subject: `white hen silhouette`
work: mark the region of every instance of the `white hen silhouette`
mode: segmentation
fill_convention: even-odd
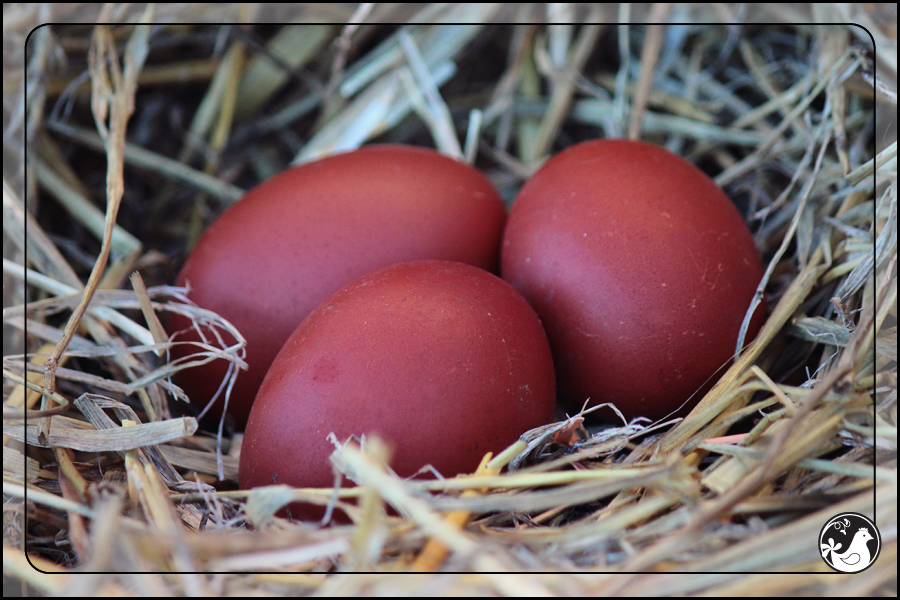
[[[823,557],[827,556],[828,552],[831,552],[831,564],[837,569],[843,572],[856,572],[867,566],[870,560],[870,554],[866,541],[874,539],[867,528],[860,528],[853,538],[847,550],[842,553],[836,552],[841,548],[841,544],[835,544],[832,538],[828,538],[828,545],[823,544],[822,549]]]

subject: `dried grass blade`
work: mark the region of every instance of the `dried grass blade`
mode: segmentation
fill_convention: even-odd
[[[214,173],[218,164],[220,155],[227,143],[233,124],[237,95],[237,89],[244,66],[246,54],[243,42],[237,41],[232,44],[223,63],[227,69],[227,79],[219,107],[218,118],[210,135],[209,146],[210,152],[207,157],[205,172],[209,174]]]
[[[182,572],[188,595],[205,595],[203,582],[196,574],[196,567],[184,539],[184,529],[168,498],[168,491],[153,465],[143,461],[138,450],[129,450],[126,454],[125,462],[129,488],[132,500],[138,502],[145,515],[158,531],[174,541],[171,552],[171,562],[174,570]],[[133,429],[139,425],[124,419],[122,430]],[[162,549],[154,549],[160,553]]]
[[[682,497],[696,496],[700,491],[693,476],[694,471],[680,455],[673,455],[666,464],[658,464],[648,468],[615,470],[604,472],[601,477],[592,477],[597,471],[574,471],[585,476],[572,479],[569,485],[546,490],[524,492],[516,494],[496,494],[459,498],[441,497],[433,499],[434,506],[442,510],[466,510],[478,512],[505,511],[527,512],[542,511],[563,505],[571,506],[599,500],[629,489],[646,488],[665,490]],[[539,473],[531,476],[536,485],[551,485],[556,476],[566,473]],[[473,487],[484,481],[486,488],[493,478],[484,477],[467,483]]]
[[[15,578],[32,586],[41,593],[49,595],[62,595],[63,590],[68,588],[71,576],[60,575],[71,571],[61,567],[56,563],[47,559],[22,552],[17,549],[3,544],[3,564],[4,572]]]
[[[102,241],[106,225],[107,216],[101,211],[88,199],[80,195],[78,191],[70,187],[67,183],[39,158],[34,158],[33,163],[36,175],[39,184],[50,192],[72,216],[100,240]],[[140,252],[142,248],[141,242],[126,230],[118,225],[113,225],[110,246],[113,256],[122,256]]]
[[[10,394],[4,405],[4,419],[7,409],[14,409],[22,407],[29,409],[45,394],[53,395],[54,401],[60,404],[67,404],[68,400],[63,396],[46,388],[38,383],[40,377],[37,372],[31,373],[25,372],[24,376],[4,369],[3,377],[15,383],[16,387]],[[40,350],[31,360],[32,365],[36,368],[44,362],[42,355],[52,351],[53,346],[48,344],[43,346]],[[26,388],[32,391],[26,393]]]
[[[147,289],[140,274],[135,271],[131,275],[130,279],[145,319],[156,344],[165,344],[168,340],[168,336],[153,308]],[[165,348],[161,348],[156,351],[158,356],[163,356],[166,352]]]
[[[805,458],[796,462],[796,466],[814,471],[837,474],[848,477],[867,479],[872,479],[890,482],[897,482],[897,476],[896,471],[866,464],[858,463],[839,462],[810,458]],[[730,444],[702,443],[700,447],[714,453],[737,457],[755,463],[763,459],[765,455],[763,451]]]
[[[760,133],[736,128],[732,126],[726,127],[691,118],[648,110],[642,115],[642,132],[647,135],[662,135],[667,134],[678,135],[701,141],[725,142],[742,146],[756,147],[765,137]],[[615,106],[613,101],[600,98],[590,98],[576,100],[568,117],[574,121],[609,129],[610,119]],[[516,105],[517,112],[529,117],[544,111],[544,105],[539,102],[519,100]]]
[[[210,561],[208,569],[212,571],[223,572],[270,571],[274,568],[287,569],[293,566],[300,565],[323,559],[334,559],[347,552],[349,548],[349,543],[346,537],[334,537],[327,540],[315,543],[296,546],[292,548],[247,554],[239,554]]]
[[[554,84],[546,114],[535,137],[534,144],[529,153],[527,162],[533,162],[546,155],[566,117],[573,100],[577,78],[580,74],[604,27],[598,24],[586,24],[582,29],[578,36],[564,70],[554,79]],[[594,8],[588,19],[589,22],[598,20],[602,9],[598,6]]]
[[[169,444],[161,444],[159,449],[164,457],[172,464],[178,467],[211,475],[218,476],[218,465],[215,455],[209,452],[180,447]],[[237,481],[238,475],[238,459],[230,456],[222,456],[223,471],[221,480]]]
[[[399,39],[406,55],[411,70],[423,98],[425,106],[422,115],[429,127],[435,140],[438,149],[449,156],[461,160],[463,156],[448,107],[441,97],[438,87],[415,43],[412,38],[405,30],[401,30]],[[417,106],[415,101],[412,106]]]
[[[884,165],[897,156],[897,141],[894,141],[871,159],[851,172],[846,177],[847,181],[852,185],[856,185],[874,174],[877,166]]]
[[[810,197],[817,177],[820,171],[829,142],[827,135],[827,128],[823,125],[820,129],[823,138],[821,143],[820,150],[814,166],[812,175],[805,186],[805,190],[801,195],[796,211],[787,232],[774,256],[770,261],[757,288],[753,299],[744,317],[736,343],[735,356],[735,362],[740,357],[751,320],[763,298],[764,293],[772,274],[786,251],[796,232],[807,203]]]
[[[770,150],[781,140],[781,136],[788,127],[813,101],[827,86],[833,83],[841,67],[845,66],[847,60],[850,56],[846,55],[833,64],[829,71],[823,75],[810,92],[798,102],[761,144],[757,147],[755,151],[740,161],[727,168],[714,179],[719,186],[725,186],[748,171],[764,157],[768,155]],[[852,71],[859,64],[856,60],[847,71]],[[823,120],[823,125],[828,123]]]
[[[849,340],[851,333],[846,326],[820,316],[808,317],[797,320],[790,329],[790,334],[806,340],[821,344],[828,344],[839,347],[845,346]]]
[[[628,139],[639,139],[642,118],[653,83],[656,65],[662,46],[666,25],[646,25],[646,35],[641,57],[641,70],[634,98],[628,132]],[[649,19],[649,23],[661,23],[665,21],[670,9],[670,5],[665,3],[653,3]]]
[[[240,119],[251,114],[259,107],[264,104],[287,83],[292,73],[284,68],[296,71],[301,68],[321,51],[328,42],[334,37],[335,27],[331,25],[307,24],[301,25],[289,24],[282,27],[274,37],[268,42],[265,53],[258,54],[251,59],[244,70],[237,90],[236,117]],[[280,64],[275,63],[271,58],[277,58]]]
[[[40,469],[40,464],[36,459],[24,455],[15,448],[9,447],[4,447],[3,452],[3,466],[4,476],[23,480],[27,483],[31,483],[41,478],[48,479],[54,479],[56,474]]]
[[[100,253],[85,286],[83,298],[70,317],[60,341],[47,361],[45,375],[46,386],[51,390],[55,390],[55,371],[60,359],[84,314],[105,270],[110,251],[112,236],[120,203],[124,192],[123,172],[124,166],[123,155],[127,122],[134,110],[134,100],[137,84],[136,80],[148,52],[149,26],[143,25],[151,19],[152,5],[142,14],[142,23],[136,26],[126,49],[124,76],[120,70],[117,54],[108,29],[104,26],[95,26],[90,65],[92,76],[92,106],[98,129],[106,136],[107,166],[107,206],[106,219]],[[45,441],[49,433],[50,423],[49,418],[43,418],[39,425],[39,437]],[[50,408],[50,400],[45,397],[43,409]],[[106,127],[107,112],[110,118],[109,130]],[[108,79],[111,74],[113,81],[112,88]]]
[[[46,442],[39,440],[37,425],[26,425],[24,436],[21,425],[4,425],[4,434],[19,441],[23,441],[33,446],[55,448],[66,448],[90,452],[123,451],[150,446],[192,435],[197,429],[196,420],[192,417],[185,417],[137,425],[132,428],[121,428],[98,430],[85,429],[79,426],[72,426],[71,420],[60,416],[48,417],[51,421],[50,433]]]
[[[412,570],[423,572],[436,571],[449,555],[450,549],[439,541],[430,539],[412,564]],[[471,516],[470,511],[455,511],[448,514],[444,519],[448,524],[458,529],[462,529]],[[488,466],[493,453],[487,453],[471,477],[476,479],[485,476],[497,475],[497,471]],[[472,496],[485,492],[484,488],[470,489],[463,492],[463,496]]]
[[[408,516],[430,536],[439,540],[453,551],[462,557],[472,557],[476,566],[488,571],[509,570],[493,557],[482,554],[478,555],[481,548],[473,538],[459,531],[447,523],[423,500],[412,495],[401,480],[386,473],[383,466],[376,463],[352,443],[347,443],[337,449],[332,455],[332,462],[343,472],[360,485],[373,487],[385,501],[389,502],[400,511]],[[366,441],[367,445],[383,443],[374,436],[369,436]]]
[[[234,70],[234,64],[238,57],[233,45],[219,63],[200,104],[197,108],[188,130],[189,134],[186,138],[185,143],[178,156],[178,162],[188,164],[198,147],[206,138],[220,110],[230,77]]]
[[[91,508],[80,503],[69,500],[40,488],[35,486],[16,481],[12,481],[5,477],[3,483],[3,494],[12,497],[25,499],[26,495],[29,501],[38,504],[51,507],[61,511],[72,512],[76,512],[87,517],[93,517],[94,513]]]
[[[474,164],[476,158],[480,136],[483,119],[483,112],[478,109],[472,109],[469,114],[469,118],[463,154],[465,162],[469,164]]]
[[[132,144],[126,143],[124,149],[124,156],[130,164],[158,172],[166,176],[182,181],[223,201],[230,204],[240,199],[245,194],[245,190],[176,161]],[[84,145],[100,151],[104,149],[103,141],[97,133],[58,122],[48,121],[46,125],[50,129]]]
[[[546,542],[557,542],[563,544],[568,551],[575,552],[588,549],[607,540],[621,538],[629,529],[633,530],[656,515],[671,508],[683,501],[674,494],[646,496],[639,501],[629,506],[625,506],[606,515],[600,520],[584,520],[548,532],[540,538]]]
[[[453,57],[474,38],[478,35],[484,26],[499,9],[501,5],[496,3],[481,3],[483,4],[429,5],[408,21],[410,32],[420,49],[426,64],[433,74],[437,64],[445,62]],[[348,69],[346,77],[339,87],[340,94],[345,97],[353,96],[362,89],[398,66],[403,59],[403,52],[399,44],[399,32],[394,34],[375,49]],[[441,10],[449,10],[441,19],[435,19],[434,13]],[[414,24],[436,22],[441,24],[420,26]]]
[[[352,150],[359,146],[375,132],[384,127],[385,122],[399,92],[399,74],[391,73],[370,86],[344,110],[337,116],[322,127],[307,143],[291,164],[296,165],[323,157],[338,152]]]
[[[3,229],[7,240],[11,240],[24,255],[27,247],[27,260],[38,270],[49,277],[56,279],[73,288],[80,289],[82,284],[75,272],[30,213],[25,211],[21,201],[15,194],[5,178],[3,184]]]
[[[872,514],[872,491],[866,491],[838,504],[830,506],[790,524],[751,538],[724,551],[690,566],[691,571],[728,571],[755,572],[767,570],[781,570],[792,565],[819,558],[817,548],[804,540],[817,539],[823,523],[836,514],[843,512],[859,512]],[[884,523],[891,519],[891,510],[896,520],[896,486],[882,484],[877,489],[880,518],[874,515],[879,522]]]

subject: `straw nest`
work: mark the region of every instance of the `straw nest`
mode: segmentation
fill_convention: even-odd
[[[334,5],[95,5],[10,4],[4,5],[4,576],[33,592],[52,594],[398,594],[889,594],[896,575],[896,304],[896,9],[869,5],[708,5],[701,16],[685,5]],[[768,323],[685,419],[655,427],[588,428],[579,417],[531,433],[468,477],[402,481],[383,469],[381,445],[341,446],[332,457],[337,467],[362,485],[344,490],[236,489],[240,434],[197,427],[170,375],[218,355],[240,365],[242,347],[203,346],[189,363],[168,363],[164,313],[175,311],[228,328],[222,318],[191,306],[171,283],[189,247],[211,220],[252,185],[291,164],[376,140],[419,144],[478,163],[509,201],[546,156],[582,139],[629,136],[665,145],[708,171],[742,208],[764,260]],[[880,560],[860,575],[832,574],[819,555],[818,530],[840,510],[873,516],[884,538]],[[324,527],[277,518],[278,507],[298,497],[346,504],[352,495],[353,524]],[[221,20],[277,25],[174,25]],[[713,14],[723,25],[684,25]],[[32,28],[39,22],[108,24]],[[288,26],[291,21],[333,25]]]

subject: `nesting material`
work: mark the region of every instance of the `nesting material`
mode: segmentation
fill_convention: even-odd
[[[725,25],[682,25],[710,15],[686,4],[651,10],[643,6],[482,4],[268,5],[9,4],[4,6],[4,153],[4,575],[31,592],[73,595],[469,595],[894,594],[897,548],[897,348],[896,9],[885,5],[714,5],[714,13]],[[666,423],[618,422],[602,428],[583,413],[533,431],[467,476],[400,479],[384,466],[391,450],[376,439],[335,443],[334,473],[358,482],[358,487],[237,489],[241,436],[222,423],[198,422],[171,375],[217,358],[230,362],[217,401],[224,401],[244,363],[244,339],[226,319],[189,303],[185,289],[169,285],[202,230],[246,189],[292,164],[376,141],[428,146],[472,162],[487,174],[508,202],[549,155],[585,139],[628,136],[666,146],[712,175],[745,215],[766,268],[755,301],[767,303],[767,322],[687,416]],[[879,560],[861,574],[833,574],[818,554],[818,534],[828,519],[841,512],[865,513],[879,525],[883,545]],[[171,361],[167,313],[178,313],[207,333],[192,356]],[[300,500],[349,514],[351,523],[302,523],[287,519],[282,508]],[[859,27],[811,23],[863,23],[876,41]],[[247,25],[255,22],[333,25]],[[67,20],[108,25],[59,25]]]

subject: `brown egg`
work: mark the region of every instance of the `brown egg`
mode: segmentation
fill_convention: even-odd
[[[740,327],[762,275],[761,263],[750,232],[738,211],[720,188],[695,166],[665,149],[645,142],[612,139],[582,142],[554,156],[524,185],[509,215],[502,248],[502,276],[527,298],[542,320],[553,350],[560,394],[570,411],[579,409],[589,397],[592,405],[611,401],[628,417],[662,418],[693,397],[682,413],[693,405],[732,359]],[[756,311],[746,341],[751,341],[762,324],[763,309]]]
[[[329,457],[335,447],[325,439],[332,431],[340,441],[375,432],[393,447],[392,469],[405,478],[429,463],[446,477],[475,470],[484,453],[501,451],[527,430],[551,422],[554,414],[555,386],[551,353],[543,329],[532,308],[510,285],[488,272],[460,263],[441,261],[416,261],[383,268],[352,283],[321,304],[293,333],[273,363],[261,387],[249,419],[240,457],[240,484],[243,489],[276,483],[305,487],[329,487],[334,480]]]
[[[176,282],[190,287],[189,297],[200,306],[217,312],[236,326],[246,338],[249,372],[239,374],[228,410],[242,429],[261,381],[279,349],[298,324],[324,299],[355,279],[384,266],[417,259],[441,259],[465,262],[487,270],[495,270],[505,214],[501,198],[486,177],[473,167],[424,148],[386,145],[369,147],[292,168],[255,187],[213,223],[195,246]],[[185,371],[178,380],[195,405],[206,406],[225,376],[227,362],[218,360],[206,366]],[[187,330],[191,324],[182,317],[170,321],[171,331]],[[193,331],[185,331],[176,341],[200,339]],[[172,351],[176,358],[194,351],[185,345]]]

